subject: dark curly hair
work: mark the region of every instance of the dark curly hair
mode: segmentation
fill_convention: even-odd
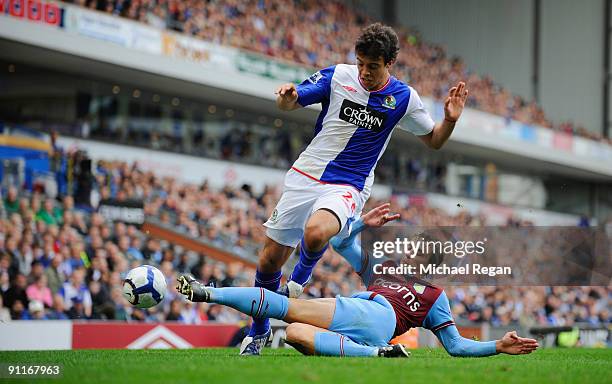
[[[379,57],[383,57],[385,65],[395,60],[399,52],[399,39],[393,28],[379,23],[374,23],[365,28],[355,44],[355,52],[364,55],[369,58],[377,59]]]

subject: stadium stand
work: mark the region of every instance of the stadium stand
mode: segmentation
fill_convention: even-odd
[[[228,122],[224,134],[211,134],[214,129],[205,126],[195,132],[193,142],[190,146],[185,145],[184,139],[175,137],[169,133],[130,130],[121,143],[134,146],[242,163],[253,164],[282,169],[287,169],[312,138],[295,134],[291,135],[285,130],[258,129],[254,126],[245,124],[239,127],[232,127],[232,122]],[[425,190],[445,193],[446,157],[431,159],[415,151],[408,154],[402,153],[393,145],[379,162],[376,175],[379,182],[407,186],[414,190]],[[91,131],[91,138],[102,141],[112,142],[118,138],[108,139],[114,135],[102,130]],[[81,136],[78,132],[67,131],[68,135]]]
[[[203,281],[221,286],[250,286],[254,272],[236,263],[224,263],[205,253],[196,253],[148,234],[146,228],[120,222],[112,223],[86,204],[76,204],[72,196],[64,194],[57,200],[46,197],[44,191],[36,190],[32,193],[10,187],[3,198],[0,210],[0,284],[1,294],[0,317],[3,321],[35,319],[110,319],[134,322],[175,321],[197,325],[205,321],[236,322],[246,320],[244,316],[226,307],[201,303],[196,305],[178,299],[173,284],[177,273],[190,272]],[[95,165],[90,192],[99,199],[141,199],[148,219],[154,219],[188,238],[198,239],[242,257],[254,257],[264,234],[261,223],[273,209],[278,194],[272,187],[259,194],[254,194],[249,187],[213,189],[206,184],[190,185],[167,177],[161,178],[150,172],[142,172],[136,164],[102,161]],[[453,312],[459,321],[505,326],[510,325],[537,326],[547,325],[562,326],[580,322],[607,326],[610,322],[609,308],[612,291],[609,287],[455,287],[447,289]],[[129,305],[121,295],[122,278],[128,269],[144,263],[158,266],[167,278],[169,290],[162,306],[141,310]],[[359,288],[359,280],[344,260],[333,251],[329,251],[315,272],[313,283],[307,289],[307,297],[332,297],[337,294],[348,295]],[[454,215],[426,206],[398,207],[405,223],[417,225],[487,225],[483,216],[472,216],[464,212]],[[61,154],[67,158],[84,155],[81,151]],[[371,200],[367,207],[373,207],[381,201]],[[507,225],[530,225],[511,221]]]
[[[369,16],[344,2],[322,0],[309,2],[270,0],[233,1],[229,0],[210,1],[146,0],[76,0],[71,3],[132,19],[161,28],[167,28],[195,36],[213,42],[253,51],[282,60],[298,63],[315,68],[323,68],[337,62],[355,62],[352,43],[361,28],[371,22]],[[424,41],[417,31],[395,26],[403,46],[393,72],[414,86],[421,95],[433,97],[437,100],[443,99],[451,85],[464,79],[472,91],[467,106],[495,114],[527,124],[534,124],[612,144],[611,140],[570,121],[553,122],[537,103],[512,94],[489,77],[471,72],[460,57],[449,57],[444,48]]]

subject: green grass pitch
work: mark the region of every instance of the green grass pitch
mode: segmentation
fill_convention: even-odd
[[[237,357],[237,349],[194,349],[190,350],[90,350],[11,352],[0,352],[0,362],[24,364],[63,363],[64,371],[62,379],[0,379],[0,382],[67,383],[234,383],[248,384],[269,383],[397,383],[475,383],[479,384],[494,383],[612,383],[612,349],[553,349],[539,350],[530,355],[520,356],[501,355],[487,358],[451,358],[441,349],[413,349],[411,358],[403,359],[305,357],[290,349],[265,350],[265,354],[259,357]]]

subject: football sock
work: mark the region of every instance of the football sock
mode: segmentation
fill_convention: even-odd
[[[315,335],[315,342],[314,347],[316,355],[333,356],[373,357],[378,356],[378,348],[376,347],[362,345],[355,342],[349,338],[340,334],[333,332],[317,332]]]
[[[318,261],[320,260],[327,249],[328,245],[327,243],[324,248],[319,251],[311,251],[307,250],[305,243],[304,238],[302,238],[300,248],[300,257],[299,261],[296,265],[291,275],[290,280],[302,285],[307,281],[311,274],[313,269]]]
[[[280,286],[280,284],[282,273],[281,271],[270,273],[264,273],[257,270],[255,278],[255,287],[261,287],[271,291],[276,292]],[[254,318],[251,328],[249,332],[249,336],[253,337],[254,336],[264,334],[270,327],[268,318]]]
[[[221,304],[231,307],[256,319],[269,317],[282,320],[286,315],[288,310],[289,302],[287,297],[259,287],[229,287],[225,288],[210,288],[210,302]]]

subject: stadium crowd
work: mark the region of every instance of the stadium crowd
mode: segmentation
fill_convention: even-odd
[[[206,321],[235,322],[248,320],[230,308],[202,303],[193,304],[180,299],[173,287],[177,273],[189,272],[202,281],[220,286],[251,286],[255,274],[239,264],[223,264],[204,254],[197,254],[159,239],[151,237],[134,225],[108,221],[91,207],[76,204],[72,196],[66,194],[55,200],[38,191],[28,193],[11,186],[5,191],[0,208],[0,320],[55,319],[110,319],[128,321],[174,321],[196,324]],[[142,199],[147,217],[153,217],[187,236],[197,238],[244,257],[253,259],[264,236],[262,224],[274,207],[279,191],[271,187],[257,195],[247,186],[215,190],[204,183],[200,185],[186,184],[171,178],[161,178],[138,169],[137,165],[117,162],[98,162],[93,173],[93,193],[100,199]],[[496,325],[570,325],[580,321],[600,325],[610,324],[610,287],[486,287],[466,286],[447,288],[453,312],[459,321],[486,322]],[[169,289],[162,305],[146,310],[134,309],[122,296],[122,278],[129,269],[145,263],[158,266],[167,279]],[[361,289],[359,280],[341,256],[330,250],[315,270],[313,283],[307,287],[306,297],[332,297],[337,294],[346,295]],[[420,205],[402,207],[398,205],[394,209],[401,213],[403,222],[416,225],[486,225],[486,218],[465,213],[450,215],[438,209]],[[369,207],[381,202],[371,201]]]
[[[196,0],[181,1],[174,0],[72,0],[75,4],[136,20],[161,28],[168,28],[223,45],[229,45],[311,67],[322,68],[338,63],[355,61],[353,42],[362,27],[372,22],[370,17],[347,2],[318,0],[309,1],[253,0],[242,1],[230,0],[202,1]],[[424,41],[417,31],[396,26],[402,47],[393,71],[399,78],[407,81],[423,94],[442,101],[451,85],[465,79],[471,91],[468,106],[524,123],[538,125],[612,144],[611,140],[570,121],[552,122],[537,103],[512,94],[489,77],[479,75],[469,70],[460,57],[450,57],[444,47]]]

